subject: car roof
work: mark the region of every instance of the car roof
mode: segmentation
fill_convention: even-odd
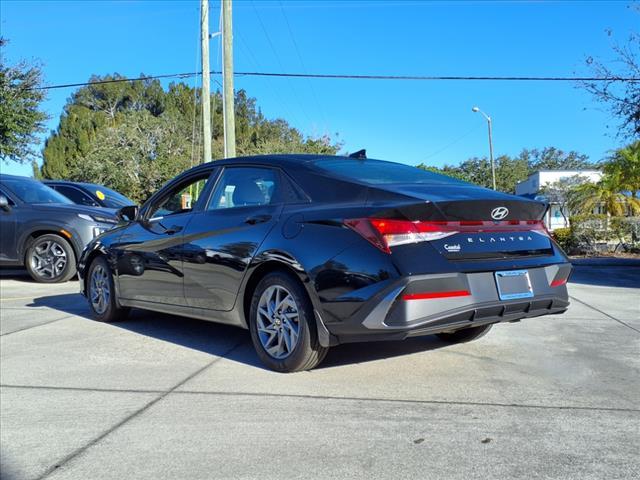
[[[0,180],[4,179],[8,179],[26,181],[37,181],[37,180],[31,177],[30,177],[15,175],[0,173]]]
[[[54,184],[67,185],[84,187],[89,188],[99,187],[106,188],[101,185],[92,183],[84,182],[77,182],[66,180],[43,180],[44,183],[49,184]]]
[[[212,161],[202,165],[229,165],[251,163],[255,163],[268,165],[283,166],[300,165],[326,159],[331,159],[340,158],[349,159],[349,157],[341,156],[314,154],[267,154],[263,155],[244,156],[217,160]]]

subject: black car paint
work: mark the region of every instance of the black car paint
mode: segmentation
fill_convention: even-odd
[[[372,186],[334,177],[314,167],[312,161],[323,157],[275,155],[222,160],[196,167],[170,182],[141,208],[138,220],[103,235],[85,250],[79,264],[79,270],[83,276],[95,255],[106,254],[116,280],[117,297],[122,305],[164,311],[246,327],[248,301],[258,278],[273,268],[285,268],[297,275],[308,293],[315,310],[319,333],[323,344],[335,344],[340,340],[328,331],[338,332],[351,318],[364,316],[372,307],[372,301],[405,276],[420,274],[459,272],[479,272],[540,267],[567,263],[567,258],[552,241],[546,254],[530,257],[453,261],[442,255],[428,242],[395,247],[392,254],[384,253],[343,225],[343,219],[387,215],[415,219],[448,220],[486,217],[486,208],[507,202],[513,208],[508,219],[541,219],[547,205],[476,187],[463,185]],[[196,205],[192,212],[171,217],[171,224],[177,224],[180,231],[169,234],[144,217],[156,199],[187,176],[206,171],[212,172],[207,188],[211,190],[215,178],[224,167],[238,165],[275,167],[292,179],[309,198],[295,202],[265,206],[228,209],[224,214],[203,211],[204,201]],[[260,228],[248,227],[245,219],[263,213],[271,218]]]

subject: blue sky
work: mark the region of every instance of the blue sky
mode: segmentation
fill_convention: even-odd
[[[604,1],[532,2],[427,2],[372,0],[352,1],[238,0],[234,2],[234,55],[236,71],[282,71],[349,74],[570,76],[590,73],[584,64],[587,55],[611,60],[613,39],[624,40],[637,25],[640,16],[629,9],[629,2]],[[614,136],[616,123],[602,106],[572,83],[494,82],[399,82],[363,80],[277,79],[237,77],[236,88],[245,88],[257,101],[267,117],[283,117],[307,135],[338,134],[346,150],[367,149],[369,156],[416,164],[422,162],[438,166],[488,154],[486,123],[470,109],[476,104],[494,118],[494,143],[496,154],[517,154],[521,149],[549,146],[586,153],[596,161],[621,144]],[[84,82],[93,74],[118,73],[131,76],[197,71],[199,6],[197,1],[0,1],[0,31],[11,42],[6,50],[8,60],[35,59],[42,63],[47,84]],[[51,117],[47,127],[56,128],[63,105],[73,90],[51,90],[43,107]],[[218,31],[220,1],[210,1],[211,31]],[[213,70],[220,70],[219,40],[211,42],[211,62]],[[2,172],[30,175],[30,167],[1,164]]]

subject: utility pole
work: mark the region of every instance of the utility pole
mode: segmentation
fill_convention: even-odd
[[[232,0],[222,0],[222,26],[223,48],[223,102],[224,148],[224,158],[236,157],[235,138],[234,94],[233,73],[233,43],[232,20]]]
[[[211,143],[211,124],[210,101],[210,77],[209,54],[209,9],[208,0],[201,0],[201,42],[202,64],[202,110],[203,132],[203,163],[208,162],[212,160]]]

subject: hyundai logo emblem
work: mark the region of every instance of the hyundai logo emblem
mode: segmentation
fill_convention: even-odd
[[[495,220],[500,221],[498,220],[502,220],[508,216],[509,212],[508,208],[504,207],[498,207],[493,209],[491,213],[491,217]]]

